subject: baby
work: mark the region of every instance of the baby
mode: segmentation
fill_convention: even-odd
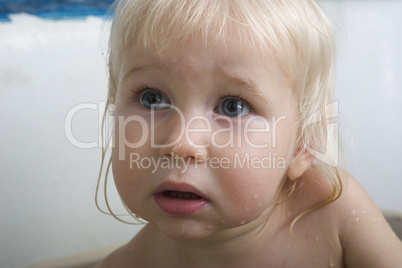
[[[108,104],[113,104],[114,129],[111,162],[115,184],[125,206],[131,214],[147,222],[143,229],[128,243],[106,258],[99,267],[298,267],[402,267],[402,243],[395,235],[378,209],[355,179],[338,167],[337,120],[337,106],[333,99],[334,43],[329,20],[313,0],[123,0],[116,2],[109,43],[109,85]]]

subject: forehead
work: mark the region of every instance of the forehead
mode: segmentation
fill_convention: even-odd
[[[121,55],[121,64],[120,77],[123,78],[130,69],[141,67],[151,67],[168,72],[187,75],[191,74],[195,76],[205,74],[209,72],[215,72],[219,74],[231,74],[252,79],[252,73],[257,69],[265,72],[267,76],[273,73],[278,77],[282,75],[281,69],[270,53],[264,53],[259,50],[248,47],[244,44],[235,36],[227,35],[227,38],[222,40],[208,43],[204,42],[195,36],[193,36],[185,41],[173,43],[169,49],[160,50],[155,44],[149,47],[139,46],[139,42],[134,43],[126,48]]]
[[[223,42],[218,42],[211,44],[204,44],[198,39],[192,38],[185,41],[172,43],[171,43],[169,47],[165,46],[163,49],[155,44],[146,47],[142,46],[137,42],[131,44],[124,49],[121,57],[122,63],[126,66],[133,62],[140,60],[146,60],[154,64],[169,64],[172,66],[189,63],[195,64],[197,63],[196,58],[204,59],[207,61],[212,62],[212,58],[216,62],[223,64],[232,64],[240,61],[244,62],[248,59],[261,57],[263,55],[251,49],[246,50],[243,46],[236,44],[229,38]],[[229,55],[233,55],[233,57],[229,57]]]
[[[231,50],[231,51],[240,50],[244,53],[251,54],[267,57],[278,62],[283,62],[285,56],[282,50],[286,47],[286,55],[290,54],[290,50],[293,50],[292,46],[286,41],[273,34],[271,35],[267,33],[253,31],[246,25],[236,21],[229,20],[224,23],[217,19],[215,23],[210,22],[205,25],[193,25],[188,27],[180,27],[180,23],[167,23],[169,26],[161,25],[157,29],[140,30],[148,27],[141,22],[135,27],[124,25],[120,30],[121,35],[115,36],[115,39],[121,39],[118,42],[120,48],[118,52],[124,51],[128,48],[155,52],[160,58],[172,57],[174,53],[186,52],[190,51],[195,52],[209,48],[213,48],[220,51]]]
[[[123,73],[137,65],[151,65],[171,70],[174,69],[185,72],[190,70],[195,73],[201,73],[204,68],[214,68],[217,66],[221,69],[231,71],[237,71],[247,73],[247,69],[263,68],[265,72],[275,72],[277,76],[283,75],[283,67],[271,52],[254,47],[247,44],[235,34],[228,32],[224,38],[213,40],[206,42],[204,38],[197,34],[190,36],[185,40],[170,40],[169,44],[161,47],[157,41],[145,47],[140,40],[133,40],[123,51],[120,56],[121,62],[120,66]]]

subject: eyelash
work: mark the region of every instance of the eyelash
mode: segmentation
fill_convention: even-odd
[[[250,109],[250,112],[254,112],[255,110],[253,106],[240,94],[228,94],[230,93],[222,95],[219,99],[219,103],[222,103],[225,99],[232,98],[236,98],[240,100],[246,104]],[[139,95],[140,97],[142,93],[148,90],[153,90],[157,91],[162,94],[164,93],[159,90],[154,88],[152,88],[150,87],[144,84],[132,90],[134,100],[137,101],[139,101]]]
[[[232,98],[238,99],[245,103],[250,109],[250,112],[254,112],[255,110],[253,106],[246,100],[245,99],[241,94],[224,94],[224,95],[220,97],[220,99],[219,103],[222,103],[225,99]]]
[[[147,86],[147,85],[144,84],[132,90],[134,100],[137,101],[138,101],[139,96],[144,92],[148,90],[153,90],[157,91],[162,94],[163,94],[160,90],[153,88]]]

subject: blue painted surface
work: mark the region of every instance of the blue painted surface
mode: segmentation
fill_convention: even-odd
[[[43,18],[50,19],[78,18],[88,16],[88,15],[103,16],[114,0],[0,0],[0,20],[5,21],[9,20],[8,15],[22,12],[35,15]]]

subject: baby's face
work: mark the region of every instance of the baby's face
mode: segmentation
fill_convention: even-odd
[[[247,231],[264,221],[275,203],[275,196],[280,185],[294,156],[297,130],[297,119],[295,115],[296,99],[289,82],[274,61],[245,47],[238,46],[236,40],[228,39],[226,46],[218,45],[205,48],[190,42],[176,49],[171,55],[161,58],[151,49],[130,48],[124,51],[120,68],[120,82],[116,99],[116,120],[115,145],[113,151],[113,174],[119,193],[130,210],[157,226],[163,233],[175,239],[202,239],[216,235],[229,228]]]

